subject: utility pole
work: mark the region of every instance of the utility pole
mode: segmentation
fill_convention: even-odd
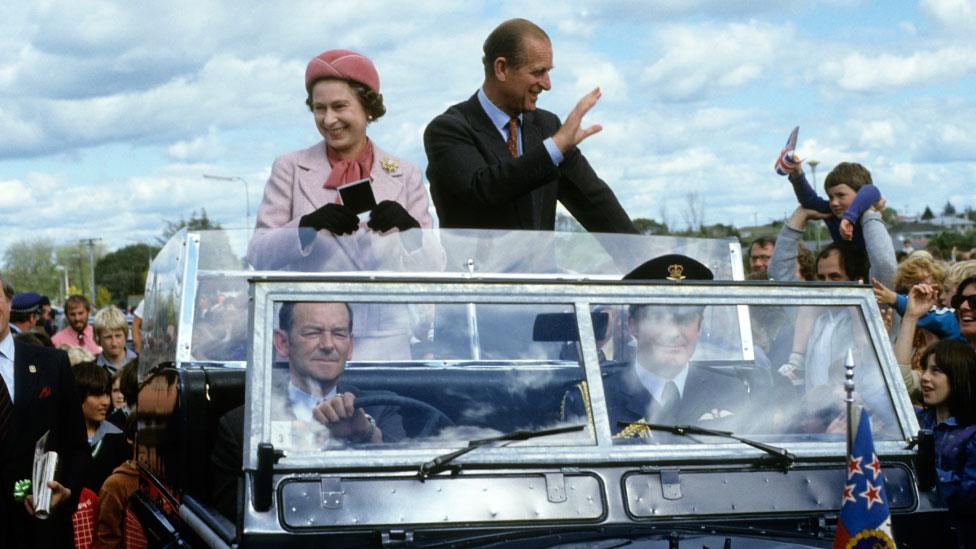
[[[95,242],[102,239],[96,239],[88,238],[81,241],[87,243],[89,255],[89,280],[91,296],[91,301],[92,307],[95,307],[96,299],[95,268],[94,258]]]

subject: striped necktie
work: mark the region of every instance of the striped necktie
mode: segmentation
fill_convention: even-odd
[[[13,414],[13,404],[6,383],[0,375],[0,442],[6,440]]]

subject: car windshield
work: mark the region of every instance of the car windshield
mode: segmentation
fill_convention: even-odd
[[[271,439],[275,446],[298,452],[341,451],[360,448],[362,441],[381,448],[444,447],[518,430],[540,430],[583,424],[585,430],[521,442],[525,446],[596,446],[596,430],[610,431],[612,445],[651,444],[728,443],[704,437],[687,438],[650,430],[644,423],[700,426],[778,442],[839,442],[845,440],[844,365],[849,349],[855,362],[855,402],[871,410],[877,439],[899,440],[901,431],[867,324],[857,306],[709,305],[670,303],[598,303],[587,306],[600,377],[587,379],[578,321],[581,310],[572,303],[305,302],[276,302],[268,355],[273,357],[266,403],[270,411]],[[371,441],[334,433],[337,418],[316,417],[323,402],[349,394],[376,422],[383,436]]]

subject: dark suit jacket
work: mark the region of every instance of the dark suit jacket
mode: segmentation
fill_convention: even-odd
[[[748,404],[746,388],[736,377],[715,373],[692,362],[684,387],[684,392],[676,410],[671,411],[669,415],[673,424],[691,424],[714,429],[726,430],[730,424],[740,419]],[[631,426],[618,426],[618,422],[661,422],[647,416],[649,410],[653,413],[656,402],[640,382],[632,364],[615,368],[604,376],[604,390],[613,437],[623,439],[636,437],[647,438],[647,429]],[[586,415],[592,424],[587,383],[582,382],[564,395],[562,415],[564,419]],[[653,438],[672,440],[666,436],[662,437],[663,432],[653,432]]]
[[[211,463],[215,507],[230,520],[236,520],[239,483],[242,478],[243,452],[244,406],[240,406],[230,411],[221,418],[219,422]],[[373,417],[382,433],[385,442],[397,442],[406,437],[399,408],[389,406],[366,407],[366,413]],[[360,391],[357,387],[339,382],[337,389],[339,393],[351,393],[358,397],[394,394],[386,391]],[[287,394],[287,392],[275,392],[274,394]]]
[[[0,547],[22,547],[61,546],[65,543],[72,544],[70,515],[74,510],[80,492],[82,478],[90,457],[79,395],[67,356],[63,351],[25,344],[15,341],[14,374],[14,413],[7,440],[0,442]],[[57,451],[59,458],[59,472],[55,479],[73,491],[71,501],[61,503],[52,517],[44,521],[28,516],[22,503],[13,501],[12,494],[15,481],[32,478],[34,453],[37,440],[48,430],[48,448]]]
[[[432,121],[425,130],[424,141],[428,161],[427,176],[441,227],[540,230],[554,230],[556,201],[560,201],[587,230],[594,232],[637,233],[632,222],[606,183],[600,179],[577,148],[568,151],[559,167],[553,164],[543,142],[557,131],[561,123],[555,114],[542,110],[524,113],[522,129],[523,155],[516,159],[511,158],[505,141],[482,108],[476,94],[467,101],[453,106]]]

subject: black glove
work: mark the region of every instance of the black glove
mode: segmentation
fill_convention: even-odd
[[[302,217],[299,224],[299,228],[312,228],[316,230],[327,230],[335,234],[352,234],[357,230],[359,223],[359,219],[352,209],[344,205],[331,203],[321,207],[313,212]]]
[[[370,229],[380,232],[385,232],[395,227],[402,232],[412,228],[420,228],[420,223],[405,210],[402,205],[396,202],[388,200],[383,200],[373,208],[370,219],[367,224]]]

